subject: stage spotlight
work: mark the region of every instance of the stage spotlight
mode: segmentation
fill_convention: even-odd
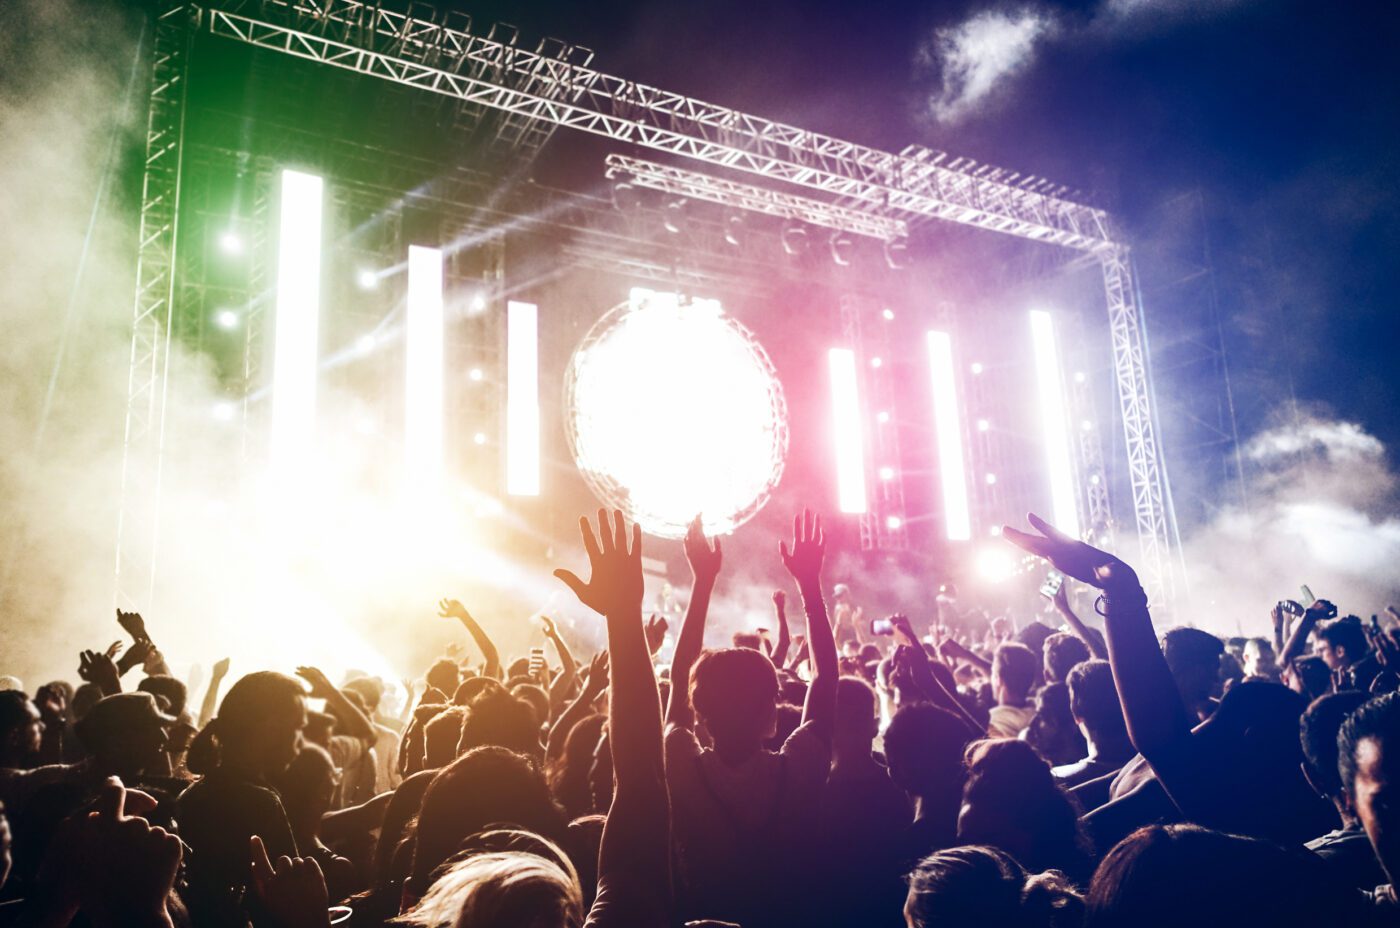
[[[665,204],[663,223],[664,227],[669,233],[679,235],[687,231],[689,227],[688,216],[686,209],[687,201],[683,198],[669,201]]]
[[[878,356],[870,358],[870,366],[874,369],[880,369],[883,365],[883,359]]]
[[[484,378],[484,373],[481,368],[471,368],[468,373],[469,380],[473,382],[481,382]]]
[[[215,404],[212,411],[213,417],[220,421],[231,421],[235,416],[237,407],[236,404],[230,401],[222,401]]]
[[[882,410],[877,413],[877,421],[881,424],[887,424],[890,420],[890,412]]]
[[[487,437],[485,433],[478,432],[473,435],[473,443],[479,446],[485,445],[487,441]]]
[[[854,240],[847,234],[840,231],[835,231],[830,238],[829,245],[832,260],[838,266],[849,266],[854,248]]]
[[[883,249],[885,260],[889,268],[893,270],[901,270],[908,266],[908,243],[906,238],[890,239],[884,243]]]
[[[355,343],[357,351],[361,354],[368,354],[377,346],[377,338],[372,334],[365,334],[358,337]]]
[[[642,206],[642,195],[640,190],[632,183],[625,181],[618,181],[612,187],[612,197],[614,205],[621,212],[631,214],[639,212]]]
[[[783,249],[790,256],[798,256],[804,254],[808,247],[808,236],[806,227],[800,223],[790,222],[783,227],[781,237]]]
[[[443,460],[443,378],[444,364],[443,253],[438,249],[410,245],[408,253],[408,284],[406,318],[404,451],[407,481],[417,491],[429,491],[441,481]]]
[[[987,473],[984,478],[986,485],[996,485],[998,479],[996,473]]]
[[[486,311],[488,305],[488,301],[485,294],[480,292],[474,295],[470,303],[470,309],[473,314],[478,314]]]
[[[1080,537],[1081,531],[1078,515],[1077,495],[1070,450],[1071,446],[1064,399],[1061,372],[1052,317],[1048,312],[1038,310],[1029,312],[1035,364],[1037,392],[1044,438],[1047,470],[1050,483],[1053,522],[1060,530],[1075,538]]]
[[[377,288],[379,280],[379,276],[374,270],[363,268],[356,272],[356,282],[359,288],[369,290]]]
[[[930,367],[932,393],[946,536],[949,540],[968,540],[971,532],[960,412],[957,400],[951,337],[947,332],[929,331],[926,336]]]
[[[864,463],[864,443],[862,435],[855,354],[851,349],[832,348],[828,356],[831,385],[839,509],[844,513],[864,513],[867,509]]]
[[[736,248],[742,247],[745,240],[745,219],[742,213],[734,212],[727,215],[725,219],[725,226],[724,238],[729,245]]]
[[[297,486],[310,464],[315,425],[317,385],[323,182],[321,177],[288,169],[282,172],[281,181],[271,425],[271,465],[277,481],[292,503]]]
[[[683,299],[676,294],[635,287],[628,301],[610,310],[594,326],[570,358],[565,385],[568,441],[579,470],[602,503],[622,509],[652,535],[679,539],[697,513],[702,514],[706,533],[725,534],[761,511],[782,476],[788,444],[786,400],[771,361],[751,333],[712,299]]]
[[[221,233],[218,238],[219,248],[224,254],[233,256],[242,254],[244,250],[244,244],[242,238],[234,231],[228,230]]]
[[[1084,372],[1080,371],[1073,374],[1075,383],[1084,383],[1086,380],[1086,376]]]
[[[981,375],[984,371],[984,365],[980,362],[973,362],[970,366],[970,372],[974,375]]]
[[[990,421],[984,418],[982,418],[977,420],[976,425],[978,432],[987,432],[990,428]]]
[[[1086,419],[1081,421],[1081,430],[1085,432],[1089,432],[1093,430],[1093,424],[1091,420]]]
[[[507,493],[514,496],[538,496],[540,491],[540,408],[538,394],[538,368],[537,307],[530,303],[510,301],[507,307],[507,390],[506,413],[506,479]]]
[[[238,327],[240,321],[240,317],[238,313],[231,309],[221,309],[216,312],[214,316],[215,325],[219,328],[226,331],[232,330]]]
[[[892,321],[895,317],[894,311],[888,308],[882,309],[882,314],[883,318],[887,321]]]
[[[896,531],[903,527],[903,519],[896,515],[891,515],[886,518],[886,526],[888,530]]]
[[[895,473],[894,468],[887,466],[882,466],[878,471],[880,479],[886,481],[894,479]]]
[[[997,583],[1006,581],[1015,573],[1016,565],[1013,555],[1000,544],[996,546],[988,546],[979,551],[975,563],[976,571],[979,577],[988,582]]]

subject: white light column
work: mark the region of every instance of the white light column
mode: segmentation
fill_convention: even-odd
[[[323,181],[320,177],[292,170],[283,170],[281,179],[271,425],[270,430],[270,461],[272,477],[280,490],[291,492],[306,475],[310,462],[314,440],[318,367],[318,330]]]
[[[1062,531],[1076,538],[1081,537],[1069,431],[1061,370],[1052,317],[1047,311],[1030,311],[1030,319],[1036,374],[1036,385],[1043,431],[1047,470],[1050,482],[1053,522]]]
[[[947,332],[929,331],[927,337],[932,393],[946,536],[949,540],[968,540],[971,536],[970,518],[962,433],[956,390],[953,356],[950,336]]]
[[[408,257],[408,286],[406,316],[405,467],[410,487],[416,492],[427,491],[441,482],[443,466],[443,381],[444,359],[443,258],[439,249],[410,245]]]
[[[506,473],[507,493],[514,496],[538,496],[540,491],[540,411],[538,391],[538,313],[536,304],[510,301],[507,308],[507,399],[506,422]]]
[[[864,446],[858,390],[855,353],[850,349],[834,348],[829,350],[829,367],[832,403],[832,417],[838,492],[838,507],[842,513],[861,514],[867,511],[867,502],[864,460]]]

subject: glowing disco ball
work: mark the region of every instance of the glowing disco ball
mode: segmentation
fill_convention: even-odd
[[[679,539],[698,512],[709,535],[726,534],[753,517],[766,503],[782,475],[788,444],[787,411],[783,392],[771,360],[750,331],[727,315],[716,300],[680,301],[676,294],[633,289],[630,300],[612,309],[595,324],[571,357],[565,383],[568,437],[575,461],[591,488],[608,506],[620,508],[650,534]]]

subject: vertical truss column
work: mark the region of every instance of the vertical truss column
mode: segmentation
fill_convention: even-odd
[[[896,393],[889,349],[888,324],[881,316],[881,307],[869,296],[847,293],[840,296],[840,314],[843,337],[855,353],[860,404],[866,425],[865,467],[869,503],[866,512],[859,517],[862,550],[901,551],[908,548],[905,501],[899,439],[899,426],[895,405]]]
[[[1151,604],[1169,607],[1175,595],[1176,578],[1174,540],[1170,516],[1170,492],[1157,440],[1142,314],[1128,251],[1120,246],[1104,252],[1102,261],[1118,394],[1126,444],[1129,473],[1140,552],[1138,570]]]
[[[138,248],[116,547],[116,599],[125,608],[148,605],[154,589],[168,362],[175,289],[176,239],[180,189],[188,55],[194,22],[195,8],[181,2],[162,2],[154,13],[152,62]]]

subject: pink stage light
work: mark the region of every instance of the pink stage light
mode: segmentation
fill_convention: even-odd
[[[962,434],[958,407],[950,336],[946,332],[928,331],[927,336],[935,423],[946,536],[949,540],[968,540],[971,536],[971,530]]]
[[[1050,480],[1053,521],[1060,530],[1076,538],[1081,535],[1071,450],[1071,445],[1061,373],[1052,317],[1047,311],[1030,311],[1030,319],[1036,371],[1036,383],[1044,437],[1047,471]]]
[[[837,471],[838,505],[842,513],[858,514],[867,512],[866,482],[864,468],[864,444],[858,396],[856,361],[854,353],[851,349],[834,348],[829,350],[829,368],[831,384],[833,425]]]

